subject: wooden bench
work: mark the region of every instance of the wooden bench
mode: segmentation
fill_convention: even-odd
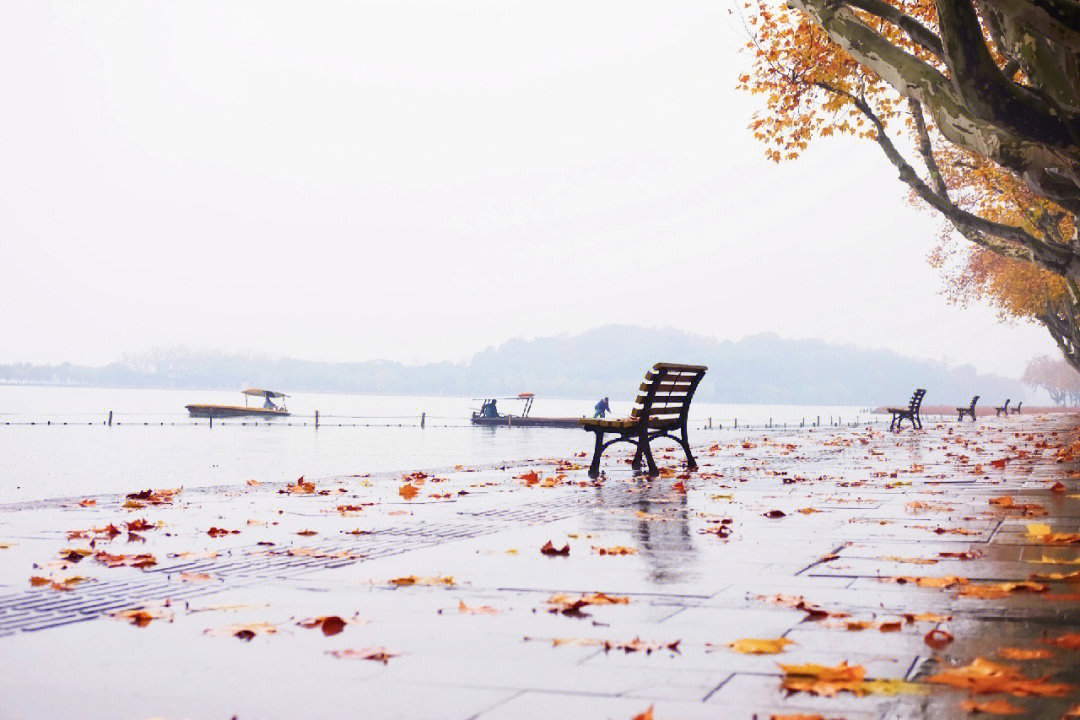
[[[974,395],[972,399],[969,407],[957,407],[958,415],[958,421],[961,421],[966,413],[973,422],[975,419],[975,406],[980,396]]]
[[[892,417],[890,425],[890,430],[894,429],[899,430],[904,419],[910,419],[913,428],[922,428],[921,419],[919,414],[921,403],[927,390],[919,388],[915,390],[906,408],[886,408],[886,411],[891,413]]]
[[[1009,404],[1011,399],[1006,399],[1006,400],[1003,406],[997,407],[995,408],[996,416],[999,416],[1004,413],[1007,417],[1009,413]]]
[[[1009,412],[1015,414],[1021,414],[1021,409],[1023,402],[1024,401],[1020,401],[1014,408],[1010,408]]]
[[[641,468],[641,460],[644,455],[650,476],[658,475],[658,470],[649,445],[652,440],[663,437],[673,440],[681,446],[686,456],[688,470],[694,470],[697,466],[689,445],[687,434],[688,411],[695,390],[707,370],[706,366],[665,363],[657,363],[645,376],[630,417],[619,419],[599,419],[581,418],[580,423],[586,431],[595,433],[595,449],[588,475],[593,478],[598,477],[600,459],[605,449],[616,442],[628,442],[637,446],[631,466],[636,471]],[[618,435],[605,443],[604,436],[609,433]]]

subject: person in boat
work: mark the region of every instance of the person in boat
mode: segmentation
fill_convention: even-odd
[[[480,413],[482,417],[493,418],[498,418],[499,416],[496,405],[496,400],[492,399],[483,403]]]
[[[266,392],[265,396],[264,409],[277,410],[277,406],[273,403],[271,394]]]
[[[594,418],[604,418],[611,410],[608,397],[604,396],[594,407]]]

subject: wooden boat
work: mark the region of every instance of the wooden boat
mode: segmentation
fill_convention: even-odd
[[[534,399],[534,393],[521,393],[516,396],[479,398],[473,400],[482,402],[480,410],[471,412],[471,424],[485,426],[534,427],[579,427],[579,418],[569,417],[534,417],[529,415]],[[499,414],[496,403],[500,400],[518,401],[523,403],[520,414]]]
[[[254,417],[272,418],[290,416],[289,412],[285,406],[284,399],[288,396],[284,393],[258,388],[249,388],[242,391],[245,398],[245,405],[199,404],[190,404],[185,406],[191,417],[210,418]],[[247,404],[248,396],[264,397],[265,401],[263,407],[254,407]],[[280,406],[274,404],[274,399],[282,399]]]

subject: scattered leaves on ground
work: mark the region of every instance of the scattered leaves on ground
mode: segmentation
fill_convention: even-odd
[[[1080,650],[1080,633],[1067,633],[1060,636],[1052,638],[1044,638],[1042,642],[1053,645],[1060,648],[1070,650]]]
[[[815,604],[806,602],[802,596],[795,596],[778,594],[771,596],[758,596],[758,599],[770,603],[800,610],[807,613],[807,620],[819,620],[830,617],[835,618],[849,617],[849,613],[842,611],[833,611],[827,610]]]
[[[575,599],[561,593],[553,595],[545,602],[550,606],[549,612],[561,614],[572,617],[586,617],[587,615],[580,610],[584,607],[594,605],[624,605],[630,602],[629,597],[611,596],[601,592],[583,594]]]
[[[987,714],[1004,715],[1025,713],[1024,709],[1016,706],[1005,699],[1000,699],[982,702],[971,699],[960,702],[960,708],[966,712],[978,714],[980,713]]]
[[[124,620],[137,627],[145,627],[155,620],[163,619],[172,622],[173,618],[172,613],[162,609],[141,608],[113,612],[109,614],[115,618]]]
[[[302,475],[294,484],[290,484],[278,491],[281,494],[314,494],[316,490],[315,482],[306,481]]]
[[[33,587],[40,587],[47,586],[56,591],[70,591],[75,585],[89,580],[89,578],[82,576],[72,576],[60,578],[52,578],[37,576],[30,576],[30,585]]]
[[[890,695],[919,693],[926,692],[920,685],[897,679],[886,679],[866,680],[864,667],[857,665],[851,666],[845,661],[837,666],[828,666],[813,664],[791,665],[780,665],[785,674],[782,680],[782,688],[790,693],[801,692],[827,697],[833,697],[839,692],[849,692],[859,696],[874,694]]]
[[[437,586],[441,585],[448,586],[455,586],[455,579],[451,576],[431,576],[427,577],[411,575],[390,579],[390,584],[398,586],[411,586],[415,585],[422,586]]]
[[[488,615],[500,614],[502,611],[496,608],[484,605],[474,606],[469,606],[464,603],[464,601],[459,601],[458,611],[463,614]]]
[[[738,653],[745,654],[777,654],[783,652],[786,646],[796,643],[786,638],[763,639],[757,638],[743,638],[725,645]]]
[[[1061,544],[1063,545],[1080,543],[1080,533],[1057,533],[1052,531],[1049,525],[1042,523],[1031,523],[1027,525],[1027,535],[1028,539],[1047,544]]]
[[[1018,592],[1027,592],[1040,593],[1046,591],[1047,585],[1030,581],[1019,581],[1017,582],[1007,582],[992,584],[969,584],[962,587],[959,592],[959,596],[986,599],[999,599]]]
[[[327,654],[339,659],[364,660],[381,662],[387,665],[389,660],[402,654],[383,647],[371,647],[369,648],[330,650],[326,651]]]
[[[954,636],[950,633],[941,629],[933,629],[924,636],[924,643],[928,646],[935,650],[941,650],[950,644],[954,641]]]
[[[568,543],[561,548],[556,548],[550,539],[539,549],[541,553],[547,556],[569,556],[570,552],[570,547]]]
[[[308,618],[297,622],[298,626],[311,629],[316,628],[320,628],[324,636],[330,636],[338,634],[351,622],[336,615],[331,615]]]
[[[994,654],[1004,659],[1021,661],[1030,660],[1045,659],[1053,657],[1053,652],[1045,648],[1024,648],[1007,646],[998,648]]]
[[[1033,678],[1026,676],[1018,667],[996,663],[977,656],[971,663],[965,666],[949,668],[928,678],[925,682],[946,685],[966,690],[974,694],[997,693],[1007,693],[1019,696],[1046,696],[1061,697],[1072,691],[1073,686],[1067,683],[1050,683],[1048,677]]]
[[[127,501],[123,506],[132,508],[141,507],[146,504],[159,505],[170,504],[178,493],[182,492],[182,488],[175,488],[173,489],[163,489],[153,490],[149,489],[138,492],[130,493],[126,495]]]
[[[204,634],[219,636],[232,636],[242,640],[249,641],[258,635],[276,634],[277,630],[276,625],[269,623],[248,623],[246,624],[237,624],[219,628],[205,630]]]
[[[628,653],[641,652],[648,655],[656,651],[665,650],[678,654],[681,641],[677,640],[672,642],[655,642],[645,641],[637,637],[630,641],[621,642],[595,638],[586,638],[571,637],[567,638],[550,638],[553,647],[566,646],[573,646],[602,647],[606,653],[612,650],[621,651]],[[525,637],[524,641],[547,641],[543,638]]]
[[[156,565],[157,561],[154,555],[149,553],[133,554],[113,554],[103,551],[98,551],[93,556],[96,561],[110,568],[123,567],[125,566],[143,569]]]
[[[638,550],[636,548],[619,545],[606,547],[592,546],[592,549],[600,555],[633,555],[638,554]]]

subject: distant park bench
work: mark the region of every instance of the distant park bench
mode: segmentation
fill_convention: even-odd
[[[927,390],[919,388],[915,390],[909,403],[906,408],[886,408],[886,411],[892,414],[892,418],[890,424],[890,430],[894,429],[899,430],[904,419],[910,420],[913,428],[922,428],[921,419],[919,413],[923,398]]]
[[[617,419],[597,419],[583,418],[579,421],[586,431],[595,433],[595,449],[588,475],[594,479],[598,476],[600,459],[605,449],[614,443],[626,441],[637,446],[631,466],[635,471],[640,469],[643,455],[647,463],[649,475],[657,476],[658,470],[650,448],[651,441],[663,436],[678,443],[685,452],[688,469],[694,470],[697,466],[689,445],[687,434],[688,411],[695,390],[707,370],[706,366],[665,363],[657,363],[645,376],[629,418]],[[618,434],[616,438],[604,443],[605,433]],[[679,436],[673,435],[673,431],[679,431]]]
[[[1010,408],[1009,412],[1015,414],[1021,414],[1021,409],[1023,402],[1024,401],[1020,401],[1014,408]]]
[[[961,421],[966,413],[973,422],[975,419],[975,410],[976,404],[980,396],[974,395],[972,399],[969,407],[957,407],[958,415],[958,421]]]
[[[1000,416],[1002,414],[1008,416],[1009,412],[1009,405],[1011,399],[1006,399],[1004,405],[999,407],[995,407],[996,416]]]

